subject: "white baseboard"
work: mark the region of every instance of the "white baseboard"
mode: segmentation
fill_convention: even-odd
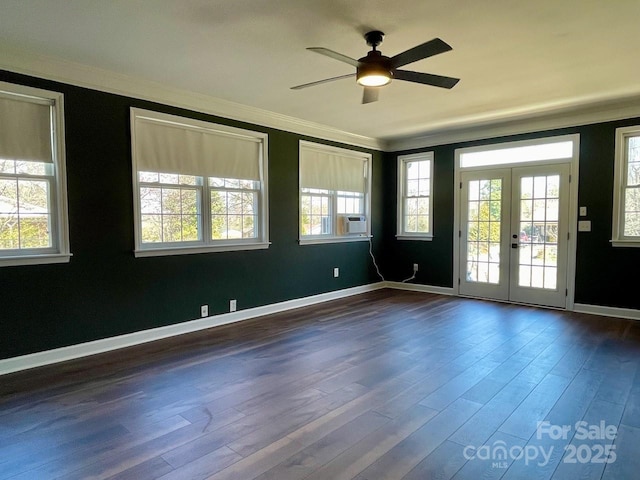
[[[215,327],[298,308],[385,288],[455,296],[455,288],[389,281],[385,281],[276,303],[235,312],[222,314],[166,326],[79,344],[11,358],[0,360],[0,375],[11,373],[97,354]],[[640,320],[640,310],[583,304],[575,304],[573,311],[590,314]]]
[[[636,320],[640,320],[640,310],[615,307],[602,306],[576,303],[574,306],[573,311],[583,313],[605,316],[623,318]]]
[[[385,281],[383,285],[387,288],[420,292],[447,295],[455,295],[455,290],[451,287],[446,287],[417,284],[407,283],[391,281]]]
[[[180,323],[108,338],[16,357],[0,360],[0,375],[11,373],[106,352],[118,349],[142,344],[170,337],[184,334],[254,318],[293,309],[380,289],[386,287],[384,281],[372,284],[364,285],[286,301],[229,313],[217,315]]]

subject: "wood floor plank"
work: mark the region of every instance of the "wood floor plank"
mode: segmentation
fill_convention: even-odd
[[[350,480],[376,460],[430,420],[437,412],[424,406],[416,405],[397,418],[393,420],[374,432],[368,435],[362,440],[307,477],[307,480],[322,480],[326,479],[339,480]]]
[[[520,459],[510,466],[503,479],[516,479],[532,475],[541,480],[550,479],[553,475],[576,431],[575,425],[584,417],[596,394],[603,378],[602,374],[582,370],[572,381],[546,416],[540,418],[551,427],[568,426],[567,435],[553,435],[540,428],[529,439],[524,447],[541,455],[532,462],[528,463]],[[547,457],[540,461],[543,452],[548,452]]]
[[[467,461],[464,455],[464,450],[459,444],[449,441],[445,441],[431,453],[427,456],[407,474],[401,480],[448,480],[454,476]]]
[[[622,424],[619,427],[615,444],[616,461],[612,463],[607,464],[601,480],[638,479],[638,473],[640,470],[640,457],[637,452],[640,444],[640,428],[630,426]]]
[[[51,366],[3,376],[0,380],[0,480],[192,478],[282,480],[424,479],[533,478],[550,479],[632,478],[638,467],[637,446],[640,427],[640,328],[634,321],[408,291],[381,290]],[[571,437],[559,441],[534,442],[537,422],[545,420],[557,425],[572,424],[581,419],[594,424],[604,421],[620,428],[615,442],[616,462],[608,465],[592,463],[566,464],[566,445],[589,447],[597,445]],[[524,468],[518,460],[494,465],[465,458],[465,447],[495,444],[554,449],[547,464]]]
[[[479,409],[482,405],[460,398],[454,402],[432,419],[404,439],[355,477],[358,480],[365,480],[371,478],[386,479],[400,478],[408,473],[426,457],[448,438],[453,432]]]
[[[570,382],[570,380],[563,377],[552,375],[547,375],[518,407],[499,429],[501,432],[527,440],[529,439],[536,429],[537,423],[546,417],[548,413],[562,394]]]
[[[598,452],[598,448],[608,445],[615,445],[615,440],[604,438],[578,438],[574,435],[570,443],[574,447],[576,452],[579,448],[584,449],[587,445],[589,456],[581,457],[588,461],[579,461],[577,455],[569,456],[570,451],[565,451],[562,459],[551,478],[555,480],[599,480],[602,476],[606,463],[589,461]],[[587,426],[598,425],[603,421],[606,426],[613,426],[618,429],[624,406],[595,398],[582,420]]]
[[[268,471],[257,477],[256,480],[298,480],[306,477],[333,459],[372,432],[388,423],[390,419],[374,412],[368,411],[322,438]]]
[[[515,460],[514,456],[508,453],[514,448],[523,448],[526,441],[499,431],[491,436],[484,445],[478,445],[478,450],[470,450],[466,452],[470,458],[464,466],[453,476],[453,480],[479,479],[488,480],[499,479],[503,477]],[[499,449],[505,445],[507,449],[507,453],[502,457]],[[481,450],[484,446],[489,448],[484,452]]]

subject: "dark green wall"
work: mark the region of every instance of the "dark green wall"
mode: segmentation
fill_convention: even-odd
[[[640,118],[619,121],[469,142],[385,154],[385,210],[385,271],[390,280],[400,280],[410,276],[413,262],[421,265],[415,283],[448,287],[453,287],[454,151],[458,148],[575,133],[580,134],[579,205],[588,207],[587,219],[592,221],[592,232],[578,232],[576,266],[576,303],[640,309],[640,296],[638,290],[637,270],[640,265],[640,249],[612,247],[610,243],[612,226],[615,128],[640,124]],[[415,153],[420,151],[434,151],[434,238],[432,242],[400,241],[395,239],[396,221],[395,199],[396,195],[396,161],[399,154]]]
[[[209,304],[210,314],[227,312],[229,299],[237,298],[239,310],[379,281],[364,243],[298,246],[298,140],[303,139],[340,145],[294,134],[158,104],[0,71],[0,80],[64,93],[70,234],[72,258],[69,264],[10,267],[0,268],[0,359],[196,319],[201,304]],[[129,121],[129,108],[133,106],[266,132],[269,136],[270,249],[266,250],[143,258],[134,259],[133,214]],[[615,128],[640,123],[640,119],[629,120],[384,154],[373,151],[372,221],[375,252],[387,280],[400,280],[410,276],[413,262],[421,265],[415,283],[449,287],[453,285],[454,153],[456,148],[570,133],[581,134],[579,205],[587,206],[594,231],[579,234],[575,301],[579,303],[640,309],[635,269],[640,265],[640,249],[614,247],[610,246]],[[434,150],[434,241],[396,241],[396,155]],[[331,269],[340,267],[341,276],[334,280]]]
[[[134,99],[0,71],[0,80],[64,93],[70,235],[72,258],[69,264],[8,267],[0,268],[0,359],[191,320],[198,318],[200,304],[208,304],[210,314],[227,312],[229,299],[237,298],[239,310],[378,281],[365,242],[298,246],[298,140],[303,139],[338,145],[290,133]],[[133,257],[134,239],[129,110],[132,106],[266,132],[269,136],[270,249],[264,250],[142,258]],[[383,174],[382,153],[370,151],[373,155],[372,220],[375,250],[381,255]],[[333,267],[340,267],[340,278],[333,278]]]

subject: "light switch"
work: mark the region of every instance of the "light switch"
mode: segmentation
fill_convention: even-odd
[[[590,232],[591,230],[591,221],[588,220],[578,221],[578,231],[583,232]]]
[[[579,209],[579,215],[585,217],[583,216],[587,216],[587,207],[585,206],[581,206]]]

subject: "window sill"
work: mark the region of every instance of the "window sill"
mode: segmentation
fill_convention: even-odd
[[[396,235],[396,239],[399,240],[424,241],[432,241],[433,239],[433,235],[411,235],[403,234],[401,235]]]
[[[69,263],[72,254],[39,254],[37,255],[21,255],[0,257],[0,267],[11,266],[34,265],[48,264],[65,263]]]
[[[141,257],[148,257],[195,254],[208,253],[227,252],[253,250],[264,249],[268,249],[272,242],[262,242],[258,243],[234,244],[220,245],[216,245],[189,247],[166,247],[139,249],[133,251],[136,258]]]
[[[640,248],[640,240],[612,240],[610,241],[613,247],[623,247]]]
[[[299,239],[299,244],[302,245],[329,244],[327,243],[346,243],[363,241],[367,241],[373,236],[369,235],[364,235],[360,236],[355,236],[333,237],[319,238]]]

